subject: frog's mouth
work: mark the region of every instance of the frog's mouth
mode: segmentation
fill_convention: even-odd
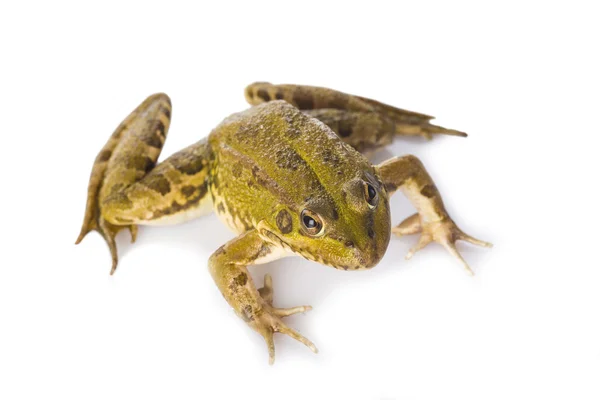
[[[332,265],[325,260],[312,254],[304,249],[291,245],[278,235],[274,232],[264,228],[259,230],[261,236],[276,246],[283,248],[292,252],[306,259],[313,261],[318,262],[325,265]]]
[[[267,240],[268,241],[275,245],[295,252],[295,251],[290,244],[289,244],[285,241],[279,236],[275,233],[267,229],[263,228],[259,230],[261,236]]]
[[[327,259],[318,256],[305,249],[294,246],[290,244],[274,232],[264,228],[259,230],[260,235],[266,240],[274,245],[290,251],[308,260],[320,263],[321,264],[339,269],[341,268],[346,269],[355,269],[370,268],[376,264],[369,264],[361,252],[356,252],[355,256],[356,265],[341,267],[339,265],[346,265],[342,259],[337,259],[334,257]]]

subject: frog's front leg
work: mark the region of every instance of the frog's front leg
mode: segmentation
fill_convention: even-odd
[[[471,237],[458,228],[446,211],[440,194],[433,181],[418,158],[410,155],[391,159],[377,166],[378,170],[387,190],[391,194],[400,188],[419,212],[408,218],[391,231],[399,236],[409,234],[422,233],[417,245],[410,250],[406,257],[408,260],[413,254],[433,241],[440,243],[453,255],[461,261],[468,273],[473,274],[473,272],[456,248],[455,241],[462,240],[480,246],[491,247],[491,244]]]
[[[272,285],[270,276],[266,275],[263,289],[257,290],[246,266],[263,263],[284,256],[284,250],[271,243],[264,240],[255,229],[242,234],[221,247],[210,257],[209,268],[212,276],[219,289],[229,304],[242,319],[251,327],[263,336],[268,346],[270,364],[274,363],[275,351],[273,337],[274,332],[286,334],[306,345],[314,352],[318,352],[315,345],[296,331],[290,328],[282,321],[283,317],[310,310],[311,306],[302,306],[290,308],[276,308],[272,306]]]

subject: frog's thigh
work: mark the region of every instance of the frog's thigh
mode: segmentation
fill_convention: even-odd
[[[120,191],[115,192],[102,203],[102,213],[105,218],[112,223],[118,225],[140,224],[145,225],[158,225],[180,223],[211,212],[212,208],[212,202],[208,187],[209,156],[208,145],[205,139],[173,155],[157,166],[139,181]]]

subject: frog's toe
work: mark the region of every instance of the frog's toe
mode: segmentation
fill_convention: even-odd
[[[264,279],[264,284],[262,288],[258,289],[259,293],[263,299],[265,303],[269,305],[273,314],[279,317],[286,317],[294,314],[306,312],[312,310],[312,307],[308,305],[294,307],[288,308],[273,308],[273,295],[272,278],[269,274],[265,274]]]
[[[468,242],[472,244],[484,247],[492,247],[492,244],[475,238],[465,233],[457,227],[455,223],[450,218],[446,218],[441,221],[429,222],[419,226],[419,230],[411,233],[421,232],[421,236],[415,246],[410,249],[405,258],[410,259],[418,251],[424,248],[430,243],[435,241],[443,246],[451,254],[459,260],[470,275],[474,275],[472,270],[459,252],[456,247],[456,242],[460,240]],[[410,232],[414,225],[407,224],[403,229]],[[401,225],[410,220],[413,216],[404,221]]]
[[[250,325],[263,336],[267,345],[269,354],[269,364],[273,365],[275,358],[274,333],[278,332],[289,336],[302,343],[315,353],[318,353],[318,350],[314,344],[295,330],[288,327],[275,312],[275,308],[271,310],[267,309],[253,321],[250,322]]]
[[[294,314],[307,312],[308,311],[312,310],[312,307],[308,305],[304,305],[306,306],[300,306],[288,308],[273,308],[273,313],[278,316],[281,317],[286,317]]]
[[[272,279],[270,275],[271,274],[265,274],[264,279],[264,284],[262,288],[258,289],[259,293],[263,299],[268,305],[272,305],[273,301],[273,296]]]
[[[116,270],[118,263],[118,253],[115,238],[118,232],[124,227],[111,224],[101,217],[97,217],[92,222],[84,223],[75,244],[79,244],[88,233],[93,230],[97,231],[103,237],[109,248],[112,262],[110,273],[112,276]],[[135,242],[138,230],[136,225],[129,225],[128,228],[131,235],[131,243]]]
[[[418,213],[415,214],[407,218],[397,226],[392,229],[392,233],[400,237],[400,236],[416,234],[422,232],[420,217]]]
[[[116,243],[115,238],[119,230],[118,227],[114,227],[103,219],[100,220],[98,232],[99,232],[105,240],[109,248],[111,256],[112,262],[111,270],[109,275],[113,275],[116,270],[118,263],[118,256]],[[132,231],[132,239],[135,235]]]
[[[316,354],[318,350],[312,342],[294,330],[288,327],[281,319],[294,314],[310,311],[312,307],[307,305],[288,308],[276,308],[272,306],[273,302],[273,287],[271,275],[267,274],[264,277],[264,286],[258,290],[264,302],[263,307],[263,312],[258,315],[255,319],[249,322],[252,327],[263,336],[267,344],[269,355],[269,363],[273,365],[275,354],[275,350],[273,338],[273,334],[277,332],[285,334],[299,341],[308,347]]]
[[[135,242],[137,238],[138,230],[138,226],[136,225],[129,225],[128,228],[130,232],[131,238],[131,243],[135,243]]]

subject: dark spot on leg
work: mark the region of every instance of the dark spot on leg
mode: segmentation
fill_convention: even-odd
[[[162,148],[163,144],[163,142],[162,142],[157,134],[153,133],[143,137],[142,141],[148,145],[155,148],[160,149]]]
[[[248,277],[246,273],[242,272],[234,278],[233,281],[237,286],[243,286],[247,283],[248,279]]]
[[[98,162],[104,162],[109,160],[112,154],[113,153],[109,150],[103,150],[98,156],[97,158]]]
[[[292,230],[292,220],[291,216],[287,210],[283,209],[277,214],[276,219],[276,223],[280,231],[284,234],[290,233]]]
[[[223,203],[221,202],[219,202],[216,208],[217,208],[218,212],[221,214],[225,213],[225,209]]]
[[[284,97],[283,93],[279,91],[277,91],[275,95],[275,98],[279,100],[283,99]]]
[[[164,115],[169,119],[171,118],[171,112],[168,108],[164,107],[161,110]]]
[[[189,185],[185,185],[187,186],[183,186],[181,189],[182,194],[186,197],[190,197],[195,193],[196,189],[196,187]]]
[[[270,101],[270,97],[268,93],[265,89],[259,89],[257,92],[258,97],[265,101],[266,102]]]
[[[132,202],[122,191],[118,190],[112,194],[104,201],[104,205],[111,203],[118,205],[119,208],[124,209],[129,209],[133,207],[133,203]]]
[[[170,182],[164,177],[160,175],[153,175],[143,180],[143,184],[150,189],[158,192],[162,195],[169,193],[171,189]]]
[[[155,132],[164,138],[165,136],[165,127],[162,121],[158,120],[155,120],[156,124]]]
[[[264,257],[269,254],[270,254],[272,250],[270,245],[267,243],[263,243],[260,249],[256,258],[258,259]]]
[[[435,196],[437,192],[437,188],[432,184],[428,184],[422,188],[420,194],[428,198],[431,198]]]
[[[148,172],[154,167],[155,163],[150,157],[137,155],[131,157],[126,160],[126,167],[130,169],[135,169],[141,171]]]
[[[194,175],[201,171],[205,168],[206,164],[206,160],[200,157],[188,157],[179,161],[178,165],[174,165],[179,171],[187,175]]]
[[[304,95],[301,93],[295,93],[293,99],[293,101],[298,108],[302,110],[314,109],[314,103],[312,97],[309,95]]]

